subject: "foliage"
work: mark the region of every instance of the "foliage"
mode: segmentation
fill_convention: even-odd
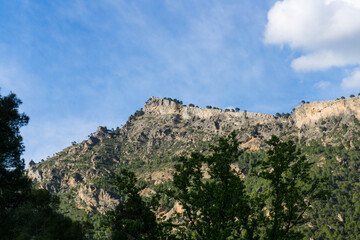
[[[170,101],[172,101],[178,104],[183,105],[183,101],[179,100],[175,98],[174,99],[166,97],[163,98]]]
[[[326,200],[321,200],[313,202],[313,210],[305,216],[311,227],[303,230],[304,234],[309,238],[320,239],[357,239],[360,234],[360,228],[359,224],[360,218],[360,201],[359,197],[360,187],[360,174],[358,170],[360,163],[360,154],[359,150],[360,144],[354,140],[353,147],[349,149],[345,149],[341,144],[337,146],[324,145],[318,140],[313,140],[310,145],[303,148],[305,152],[312,155],[313,158],[322,159],[322,167],[314,168],[312,175],[328,179],[330,193]]]
[[[0,94],[0,225],[17,206],[23,197],[29,189],[30,183],[23,175],[24,169],[24,160],[20,158],[23,151],[24,151],[24,147],[20,133],[20,128],[28,123],[29,117],[23,113],[21,114],[18,110],[19,106],[22,102],[17,98],[15,94],[12,93],[7,96],[2,97]]]
[[[58,197],[50,194],[47,190],[39,189],[37,190],[33,189],[26,198],[14,211],[7,221],[2,226],[3,230],[1,233],[2,239],[61,239],[65,240],[70,239],[84,239],[85,232],[83,226],[78,222],[74,222],[69,218],[57,213],[59,202]]]
[[[114,187],[122,194],[126,195],[126,200],[118,205],[114,211],[107,212],[108,219],[112,232],[112,239],[157,239],[158,233],[157,234],[158,229],[155,214],[151,211],[151,207],[142,199],[139,193],[144,187],[135,186],[137,181],[134,173],[127,170],[123,169],[120,174],[115,176],[113,183]]]
[[[271,147],[267,152],[267,158],[263,161],[258,162],[260,169],[257,175],[268,181],[270,187],[264,194],[267,203],[266,206],[267,213],[266,224],[266,239],[302,239],[303,237],[299,230],[295,230],[297,226],[303,224],[304,220],[303,216],[310,207],[314,200],[325,196],[325,193],[320,185],[321,181],[310,177],[310,169],[313,163],[309,162],[292,141],[281,142],[278,137],[274,136],[266,143]]]
[[[252,222],[258,238],[265,238],[266,226],[270,227],[274,218],[270,218],[274,196],[268,197],[274,189],[271,188],[270,179],[265,179],[260,176],[261,168],[261,163],[268,160],[266,150],[269,146],[264,146],[262,139],[270,133],[274,132],[274,128],[279,128],[282,136],[292,138],[298,145],[309,160],[316,163],[309,168],[311,179],[325,178],[328,182],[328,186],[331,192],[327,199],[314,199],[299,222],[300,225],[293,227],[294,231],[299,232],[304,235],[306,239],[357,239],[360,234],[360,180],[360,174],[359,170],[360,160],[359,121],[351,116],[340,116],[325,118],[315,123],[315,131],[309,126],[305,126],[298,130],[292,121],[281,120],[272,125],[264,124],[247,127],[243,130],[238,130],[243,134],[250,134],[261,141],[260,150],[256,151],[245,151],[233,165],[238,166],[246,177],[242,179],[245,186],[245,193],[248,197],[248,204],[253,211],[248,215],[255,216],[248,219],[259,219]],[[196,151],[201,151],[204,156],[209,157],[208,142],[202,143],[204,119],[198,119],[193,123],[200,124],[195,126],[187,121],[176,121],[172,134],[175,128],[182,130],[181,134],[195,133],[192,143],[188,145],[185,141],[172,143],[167,140],[161,142],[156,138],[149,137],[155,151],[148,153],[141,143],[136,138],[132,139],[133,145],[129,144],[125,141],[114,138],[105,139],[98,145],[93,146],[90,150],[90,154],[95,154],[100,157],[95,160],[96,176],[106,176],[109,171],[113,172],[118,168],[124,168],[135,171],[136,175],[151,171],[161,171],[165,168],[172,168],[177,161],[172,157],[187,146],[187,152]],[[162,195],[160,199],[161,211],[170,210],[175,205],[175,200]],[[171,182],[165,184],[155,185],[153,181],[148,181],[148,187],[158,192],[170,189],[176,190]],[[91,180],[97,187],[108,191],[109,187],[104,181],[105,177]],[[80,164],[82,169],[75,165],[71,172],[87,170],[89,159]],[[159,121],[155,117],[145,116],[146,121]],[[82,153],[73,158],[77,161],[82,158]],[[270,216],[261,220],[261,213]],[[204,173],[204,183],[213,181],[206,178]],[[166,121],[175,122],[174,118],[169,117]],[[119,200],[125,200],[125,196],[121,195]],[[221,126],[221,130],[225,131],[229,129]],[[286,204],[278,210],[285,210]],[[286,117],[285,114],[279,113],[280,117]],[[99,235],[99,239],[105,239],[105,237]],[[250,174],[251,170],[257,174]],[[174,224],[180,224],[176,220]],[[284,176],[289,173],[285,171]],[[285,211],[283,215],[289,214]],[[263,204],[264,208],[259,207]],[[189,236],[195,238],[195,235]],[[71,157],[68,161],[72,161]]]
[[[228,138],[219,138],[218,145],[211,147],[212,154],[208,156],[198,153],[192,153],[189,158],[182,157],[179,164],[175,166],[176,170],[173,182],[175,189],[168,191],[169,196],[181,204],[183,210],[175,216],[178,238],[183,239],[291,239],[303,239],[298,227],[304,224],[303,216],[308,211],[313,200],[325,195],[319,181],[310,177],[310,169],[312,165],[301,153],[292,141],[282,141],[274,136],[267,142],[270,148],[267,152],[267,157],[258,163],[253,175],[258,181],[262,182],[263,191],[245,191],[250,189],[241,177],[241,171],[232,166],[238,161],[243,152],[239,150],[239,143],[236,138],[236,134],[232,133]]]
[[[20,158],[24,148],[20,132],[20,128],[28,123],[29,119],[24,113],[21,114],[17,111],[21,102],[17,97],[12,93],[2,98],[0,94],[0,227],[0,233],[1,239],[84,239],[83,227],[78,223],[71,222],[71,219],[57,213],[58,205],[59,201],[57,197],[53,196],[46,190],[36,190],[31,186],[31,182],[24,174],[24,160]]]
[[[290,117],[291,114],[290,113],[286,113],[285,115],[285,113],[281,113],[280,115],[280,113],[276,113],[275,116],[277,118],[282,118],[280,117],[286,118],[286,119]]]
[[[231,168],[231,164],[234,163],[242,152],[238,150],[238,143],[233,133],[229,138],[219,138],[219,146],[211,146],[213,153],[209,156],[205,156],[199,153],[192,153],[190,158],[181,157],[180,164],[176,166],[176,172],[174,175],[174,185],[177,191],[169,191],[169,195],[179,202],[183,208],[184,212],[176,217],[182,220],[177,226],[182,239],[225,239],[231,236],[240,237],[243,225],[247,223],[250,210],[248,203],[248,198],[245,193],[245,186],[237,171]],[[205,178],[206,171],[210,178]],[[206,163],[207,172],[203,167]]]

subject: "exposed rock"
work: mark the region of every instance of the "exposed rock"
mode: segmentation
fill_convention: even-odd
[[[147,181],[155,181],[154,184],[157,185],[161,183],[172,179],[174,171],[174,169],[165,169],[161,171],[148,172],[139,176],[140,179],[143,179]]]
[[[352,98],[342,99],[336,100],[317,102],[307,103],[296,107],[293,116],[296,126],[300,128],[301,126],[306,125],[313,125],[318,122],[322,119],[333,117],[342,117],[351,118],[349,117],[354,116],[360,120],[360,101],[359,97],[354,97]]]
[[[82,182],[83,178],[82,177],[79,173],[75,173],[74,175],[70,177],[68,181],[68,185],[71,187],[75,187]]]
[[[100,138],[98,139],[105,138],[111,138],[111,134],[109,133],[107,128],[102,126],[99,126],[97,130],[94,135],[95,138]]]
[[[135,115],[120,129],[111,132],[105,127],[99,127],[93,136],[83,142],[67,148],[45,161],[40,163],[30,162],[27,171],[29,177],[37,180],[43,188],[55,193],[74,195],[74,200],[79,208],[89,211],[97,211],[103,213],[108,209],[113,209],[118,202],[117,197],[111,191],[107,182],[112,175],[125,167],[137,171],[139,178],[156,185],[171,180],[174,171],[171,164],[181,155],[188,155],[193,151],[198,151],[206,154],[211,143],[220,136],[228,135],[232,131],[236,131],[243,147],[253,151],[263,148],[265,140],[270,138],[273,134],[278,135],[282,134],[306,144],[313,139],[321,138],[324,144],[331,144],[338,135],[326,134],[342,128],[341,140],[348,143],[345,147],[352,147],[352,137],[350,129],[355,126],[360,115],[360,98],[354,98],[324,102],[315,102],[298,106],[291,116],[277,118],[271,115],[244,111],[240,112],[226,112],[219,109],[207,109],[195,107],[187,107],[170,100],[153,97],[149,99],[140,113]],[[152,189],[146,189],[140,194],[147,195],[154,193]],[[338,163],[342,163],[343,159],[337,158]],[[162,167],[151,169],[153,165]],[[323,158],[318,165],[325,161]],[[205,175],[209,177],[207,173],[204,168]],[[246,176],[241,172],[242,177]]]
[[[95,137],[91,137],[86,141],[88,145],[92,146],[99,142],[99,139]]]

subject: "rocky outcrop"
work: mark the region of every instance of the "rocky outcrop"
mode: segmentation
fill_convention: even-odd
[[[173,175],[174,173],[174,169],[170,168],[166,169],[164,169],[161,171],[146,172],[146,173],[139,175],[138,179],[143,179],[146,181],[154,181],[154,184],[157,185],[162,183],[166,181],[172,180]]]
[[[105,127],[98,127],[97,131],[86,140],[68,147],[45,161],[38,163],[30,162],[27,172],[29,177],[37,180],[42,188],[47,189],[54,193],[71,196],[77,207],[87,211],[104,213],[109,209],[113,209],[118,202],[117,197],[109,187],[108,180],[122,168],[129,168],[136,172],[139,178],[150,183],[155,187],[171,179],[174,171],[172,167],[178,156],[188,154],[193,151],[207,152],[209,145],[217,138],[228,134],[232,131],[236,131],[241,142],[241,146],[255,152],[264,146],[264,141],[270,138],[273,134],[295,139],[303,143],[307,143],[316,138],[321,138],[324,144],[341,137],[341,141],[347,141],[351,144],[353,135],[350,130],[360,121],[360,101],[359,97],[332,101],[308,103],[297,107],[292,115],[280,117],[260,113],[223,111],[219,109],[207,109],[195,107],[188,107],[171,100],[152,97],[146,103],[141,111],[137,111],[121,129],[110,131]],[[152,189],[146,188],[141,194],[146,196],[152,193]]]
[[[148,115],[163,115],[168,114],[179,115],[182,119],[186,120],[195,118],[206,119],[217,118],[221,117],[227,119],[227,120],[236,119],[236,121],[244,122],[257,123],[264,123],[268,121],[273,121],[275,118],[271,115],[260,113],[256,113],[244,111],[238,112],[225,112],[220,109],[208,109],[196,107],[187,107],[170,100],[153,97],[148,100],[143,109],[144,113]]]
[[[36,168],[36,165],[32,159],[29,163],[28,168],[26,172],[27,176],[32,179],[37,180],[39,182],[41,182],[42,178],[42,172]]]
[[[354,98],[340,99],[336,100],[326,101],[307,103],[296,107],[292,118],[294,119],[296,126],[300,128],[301,126],[306,125],[313,125],[323,119],[336,117],[340,117],[350,119],[352,115],[359,119],[360,119],[360,97],[352,97]]]
[[[91,212],[95,210],[103,214],[110,209],[115,209],[116,205],[120,202],[103,189],[99,189],[93,186],[83,185],[80,186],[76,199],[77,207],[81,209],[85,209],[87,212]]]

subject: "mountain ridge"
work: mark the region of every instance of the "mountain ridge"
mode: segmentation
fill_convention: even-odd
[[[206,152],[209,145],[220,136],[224,136],[235,130],[242,143],[241,147],[256,151],[264,147],[264,141],[272,135],[284,136],[291,138],[300,143],[308,144],[315,139],[319,139],[325,144],[336,144],[340,141],[349,141],[349,148],[356,139],[347,130],[340,140],[338,132],[343,131],[344,125],[348,129],[357,129],[360,116],[360,97],[320,102],[306,103],[295,108],[291,114],[273,116],[268,114],[243,111],[235,112],[218,109],[200,108],[193,106],[185,106],[175,100],[152,97],[145,104],[143,108],[135,112],[123,126],[113,131],[101,126],[86,140],[68,147],[43,162],[38,163],[30,162],[27,172],[28,176],[38,181],[40,187],[62,196],[63,210],[70,206],[84,210],[89,213],[103,213],[115,207],[119,198],[104,182],[121,168],[128,168],[134,170],[140,178],[156,186],[171,179],[173,171],[172,167],[178,156],[195,151]]]

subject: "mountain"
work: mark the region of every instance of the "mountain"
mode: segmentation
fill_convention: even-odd
[[[359,140],[360,132],[360,98],[356,97],[322,102],[305,103],[293,109],[291,113],[272,115],[244,111],[224,110],[212,107],[202,108],[192,106],[185,106],[178,100],[156,98],[152,97],[145,104],[143,108],[135,112],[123,127],[112,130],[100,126],[95,133],[90,134],[87,140],[68,147],[45,161],[38,163],[30,162],[27,172],[28,176],[37,181],[40,188],[44,188],[61,197],[61,208],[64,213],[76,219],[84,218],[89,215],[103,214],[109,209],[113,208],[124,196],[119,196],[114,193],[108,183],[112,175],[122,168],[127,168],[135,172],[140,180],[146,182],[150,185],[142,194],[147,195],[164,185],[172,178],[173,168],[178,156],[195,151],[206,153],[209,147],[219,136],[223,136],[235,131],[242,142],[241,147],[248,150],[244,158],[261,158],[261,153],[265,146],[265,141],[273,135],[296,141],[304,150],[308,157],[322,167],[319,174],[327,174],[320,172],[328,168],[333,177],[338,170],[340,175],[346,173],[342,172],[349,164],[346,155],[355,154],[355,168],[358,160],[357,155],[360,144]],[[344,219],[346,213],[339,210],[340,218]],[[357,170],[356,176],[354,181],[358,181],[360,175]],[[174,203],[168,203],[168,207],[172,207]],[[327,154],[328,148],[331,153]]]

